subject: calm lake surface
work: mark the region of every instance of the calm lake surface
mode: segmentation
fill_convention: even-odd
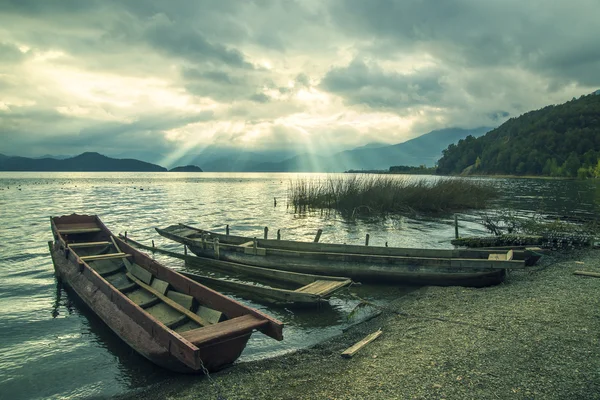
[[[318,229],[323,229],[322,242],[363,244],[366,234],[370,234],[370,245],[383,246],[387,240],[389,246],[451,248],[450,241],[454,237],[453,215],[418,218],[401,217],[351,221],[337,215],[319,212],[299,215],[285,205],[289,183],[297,178],[326,179],[326,174],[141,173],[0,173],[0,397],[8,399],[108,397],[142,390],[171,375],[135,353],[119,339],[94,315],[56,282],[47,243],[52,239],[48,217],[74,213],[97,214],[115,234],[127,231],[129,237],[149,245],[153,239],[158,246],[181,252],[181,246],[159,236],[153,229],[180,222],[222,232],[229,223],[232,233],[261,237],[266,225],[273,237],[279,228],[284,239],[311,241]],[[353,312],[359,302],[350,292],[380,305],[408,292],[408,287],[363,285],[353,287],[332,299],[329,306],[311,310],[293,310],[268,306],[235,297],[240,301],[275,316],[286,324],[284,342],[277,342],[256,332],[238,362],[273,356],[311,345],[339,334],[343,328],[364,318],[374,311],[366,308]],[[499,209],[509,208],[523,213],[539,211],[553,215],[597,215],[600,192],[599,182],[538,179],[493,179],[504,195],[493,207]],[[461,236],[487,234],[478,221],[478,212],[459,214]],[[185,268],[180,261],[156,256],[161,261],[174,268]]]

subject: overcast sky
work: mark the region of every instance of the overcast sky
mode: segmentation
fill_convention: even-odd
[[[256,149],[295,146],[322,151],[328,147],[355,147],[373,141],[398,143],[438,128],[493,126],[529,110],[563,102],[600,88],[600,3],[596,0],[280,0],[231,1],[227,0],[13,0],[0,0],[0,153],[13,155],[74,154],[89,150],[115,154],[132,148],[176,155],[196,151],[210,144]]]

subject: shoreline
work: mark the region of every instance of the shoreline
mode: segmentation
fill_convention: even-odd
[[[174,376],[154,386],[123,398],[185,399],[206,398],[241,399],[425,399],[434,398],[465,399],[541,398],[548,399],[599,399],[600,392],[600,278],[572,275],[575,270],[600,271],[600,250],[587,249],[546,255],[531,269],[511,272],[504,284],[480,289],[457,287],[425,287],[410,293],[388,304],[379,316],[352,328],[334,338],[307,349],[270,359],[238,364],[209,376]],[[382,335],[349,359],[340,357],[341,352],[381,327]]]

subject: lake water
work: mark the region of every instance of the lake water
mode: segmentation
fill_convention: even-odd
[[[390,246],[450,248],[454,232],[453,215],[422,218],[384,218],[349,221],[338,215],[318,212],[299,215],[285,205],[289,183],[299,177],[312,179],[327,178],[319,174],[147,173],[0,173],[0,397],[8,399],[108,397],[140,390],[169,376],[167,372],[155,366],[134,352],[119,339],[94,315],[56,283],[47,244],[51,237],[48,217],[74,213],[97,214],[114,233],[127,232],[131,238],[149,244],[153,240],[161,247],[181,252],[182,247],[155,234],[154,228],[180,222],[222,232],[228,223],[233,234],[262,237],[264,227],[268,226],[272,237],[279,228],[284,239],[311,241],[318,229],[323,229],[322,242],[362,244],[368,232],[371,245],[383,246],[386,241]],[[413,289],[404,287],[363,285],[353,287],[330,300],[331,305],[315,310],[293,310],[262,305],[241,298],[237,299],[274,316],[286,324],[284,342],[277,342],[256,332],[238,362],[273,356],[311,345],[340,333],[343,328],[367,316],[372,310],[353,311],[359,302],[350,292],[381,305]],[[494,179],[504,195],[493,207],[528,212],[540,210],[553,215],[597,215],[600,192],[597,182],[535,179]],[[475,212],[459,215],[461,236],[486,234]],[[156,256],[173,268],[184,268],[180,261]]]

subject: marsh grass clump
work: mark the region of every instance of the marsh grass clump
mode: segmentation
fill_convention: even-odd
[[[492,184],[484,181],[460,178],[439,178],[435,180],[423,178],[376,175],[349,175],[345,176],[329,177],[325,180],[299,179],[289,184],[288,201],[295,209],[333,209],[348,214],[427,212],[431,213],[485,208],[489,201],[498,197],[498,191]]]

